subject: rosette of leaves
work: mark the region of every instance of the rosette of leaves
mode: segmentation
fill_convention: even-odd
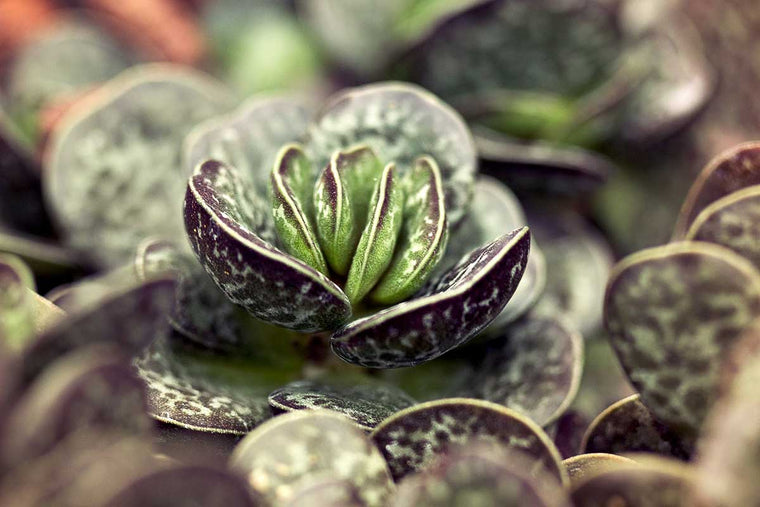
[[[156,342],[136,364],[148,384],[150,411],[157,419],[193,430],[242,435],[275,412],[324,407],[342,412],[365,430],[416,400],[458,395],[482,397],[520,410],[544,425],[556,418],[574,396],[582,362],[581,336],[561,320],[547,315],[521,327],[514,322],[533,306],[544,288],[544,264],[533,254],[520,205],[503,185],[489,178],[477,178],[472,140],[459,116],[433,96],[413,85],[385,83],[348,90],[335,95],[316,115],[307,103],[286,97],[255,98],[230,115],[201,124],[186,140],[184,160],[190,178],[185,201],[186,227],[195,256],[166,241],[152,240],[142,245],[137,256],[137,273],[173,272],[178,278],[177,300],[170,320],[176,332],[170,339]],[[464,353],[462,346],[484,329],[481,346]],[[473,369],[489,355],[499,356],[483,372]],[[473,377],[467,393],[458,381]]]

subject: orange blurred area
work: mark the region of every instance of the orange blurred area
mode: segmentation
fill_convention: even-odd
[[[0,61],[7,58],[41,31],[52,25],[60,17],[55,7],[49,0],[0,0]]]

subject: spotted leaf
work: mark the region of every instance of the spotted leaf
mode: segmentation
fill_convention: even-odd
[[[351,310],[348,299],[339,288],[322,274],[274,247],[271,231],[267,230],[260,216],[267,214],[249,182],[233,168],[215,161],[209,161],[197,167],[189,183],[185,199],[185,225],[191,245],[201,263],[216,284],[234,303],[242,306],[253,315],[265,321],[292,329],[309,332],[336,328],[349,317]]]
[[[483,329],[500,313],[515,291],[526,266],[530,244],[529,230],[525,227],[503,236],[463,258],[457,265],[432,282],[418,297],[349,323],[334,333],[331,339],[331,345],[334,352],[345,361],[373,368],[412,366],[435,358],[464,343]]]
[[[416,162],[414,167],[407,176],[406,197],[404,207],[404,223],[401,237],[394,257],[390,265],[371,294],[372,300],[385,305],[393,304],[408,298],[420,289],[443,256],[448,240],[448,227],[441,176],[435,161],[429,157],[422,157]]]
[[[321,174],[316,184],[314,197],[317,232],[320,244],[331,269],[341,276],[347,275],[362,232],[366,224],[369,213],[369,207],[373,192],[382,173],[383,168],[373,151],[364,145],[348,150],[335,152]]]
[[[352,303],[357,303],[372,289],[391,263],[403,222],[404,200],[404,191],[403,184],[394,165],[389,163],[384,169],[374,189],[370,202],[366,224],[359,240],[346,282],[345,291]]]
[[[311,163],[298,145],[291,144],[282,148],[277,156],[271,178],[270,189],[274,222],[278,237],[284,250],[321,273],[328,275],[326,262],[316,238],[315,225],[312,219],[313,198],[312,191],[314,177]]]

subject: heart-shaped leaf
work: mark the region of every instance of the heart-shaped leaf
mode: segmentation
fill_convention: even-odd
[[[234,169],[216,161],[210,161],[198,166],[188,185],[185,201],[185,226],[192,246],[200,262],[217,285],[231,300],[262,320],[300,331],[316,331],[336,328],[349,317],[351,310],[348,299],[339,288],[322,274],[300,261],[281,252],[272,245],[272,231],[265,226],[266,213],[250,182]]]
[[[391,163],[386,166],[379,178],[370,201],[367,221],[358,243],[348,274],[345,287],[346,294],[352,303],[357,303],[372,289],[391,263],[403,222],[404,216],[404,187],[395,165]]]
[[[567,477],[558,452],[546,434],[532,421],[505,407],[485,401],[463,398],[454,398],[418,404],[394,414],[375,428],[370,435],[387,460],[394,480],[398,481],[409,474],[429,467],[435,459],[448,451],[451,446],[462,446],[479,443],[499,444],[525,453],[531,460],[532,465],[538,462],[552,475],[565,485]]]
[[[327,265],[316,237],[315,225],[312,219],[313,198],[312,190],[315,177],[312,165],[299,145],[289,144],[282,148],[276,158],[271,180],[272,210],[275,226],[280,243],[285,251],[323,274],[328,275]]]
[[[129,260],[139,242],[149,235],[180,239],[183,235],[180,206],[184,177],[178,169],[182,139],[193,125],[232,106],[232,99],[221,86],[202,75],[186,70],[166,66],[132,68],[97,91],[88,107],[78,107],[53,134],[43,182],[47,203],[64,231],[68,243],[85,257],[106,266],[115,266]]]
[[[272,392],[269,396],[269,404],[276,411],[289,411],[309,409],[326,409],[345,415],[365,430],[371,430],[384,419],[396,412],[414,404],[414,400],[399,389],[385,384],[362,384],[349,386],[320,382],[302,380],[287,385]]]
[[[443,256],[448,240],[448,227],[441,176],[436,162],[430,157],[419,158],[407,178],[403,231],[392,262],[371,294],[373,300],[385,306],[405,300],[419,290]]]
[[[581,446],[585,453],[604,453],[619,454],[647,452],[684,460],[688,460],[692,453],[693,443],[682,439],[665,425],[656,419],[641,401],[639,395],[633,395],[610,406],[595,418],[585,433]]]
[[[440,167],[446,201],[446,209],[450,225],[454,227],[463,219],[470,202],[477,169],[475,149],[470,133],[458,113],[432,95],[417,86],[400,83],[387,83],[363,86],[338,93],[331,98],[315,120],[308,134],[307,148],[318,167],[325,167],[335,151],[366,143],[374,150],[383,164],[395,162],[402,174],[409,171],[418,157],[429,154]]]
[[[355,486],[363,502],[369,507],[386,505],[393,487],[387,466],[382,456],[369,438],[346,417],[327,411],[300,411],[281,415],[262,425],[243,439],[236,448],[230,460],[231,468],[248,476],[251,487],[273,503],[283,503],[292,499],[300,484],[322,477],[345,479]]]
[[[372,368],[382,368],[411,366],[433,359],[466,342],[484,328],[500,313],[515,291],[527,263],[530,238],[529,230],[525,227],[503,236],[483,247],[472,252],[453,268],[431,283],[428,289],[415,298],[352,322],[335,332],[331,339],[331,347],[338,356],[349,362]]]
[[[565,411],[574,398],[579,386],[583,360],[583,337],[560,320],[540,317],[528,316],[507,328],[502,337],[489,341],[471,354],[478,359],[474,369],[475,375],[467,384],[466,393],[470,396],[498,403],[526,415],[541,426],[550,424]]]
[[[626,258],[616,266],[609,280],[605,300],[605,323],[612,344],[631,381],[641,394],[641,400],[658,419],[686,436],[696,434],[715,398],[719,379],[719,363],[744,328],[760,315],[760,275],[748,261],[727,249],[707,243],[682,242],[643,251]]]
[[[372,149],[366,146],[359,146],[352,149],[335,152],[332,156],[329,165],[324,168],[315,186],[315,210],[317,230],[320,244],[331,269],[341,276],[347,275],[358,243],[369,216],[369,207],[373,192],[382,173],[383,168]]]
[[[715,201],[704,209],[694,220],[686,234],[686,239],[714,243],[728,248],[751,261],[760,270],[760,229],[758,225],[760,217],[760,185],[756,185],[732,193]]]
[[[744,188],[760,184],[760,143],[752,142],[738,145],[718,155],[705,166],[691,187],[680,211],[673,235],[674,239],[683,238],[696,217],[709,205],[719,199]]]

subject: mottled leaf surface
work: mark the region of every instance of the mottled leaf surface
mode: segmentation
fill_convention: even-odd
[[[629,467],[635,464],[634,460],[613,454],[603,453],[591,453],[576,455],[570,458],[566,459],[562,462],[568,473],[571,487],[575,487],[581,484],[585,480],[599,473],[623,467]]]
[[[525,227],[503,236],[481,248],[472,252],[451,269],[430,283],[417,297],[348,324],[334,333],[331,339],[332,350],[344,360],[367,367],[380,368],[411,366],[433,359],[466,342],[491,322],[502,310],[516,289],[527,263],[530,240],[529,230]]]
[[[174,349],[167,339],[155,340],[135,362],[136,373],[146,384],[149,415],[157,420],[197,431],[243,435],[271,416],[266,397],[266,386],[257,385],[257,376],[243,374],[231,379],[210,374],[205,369],[197,367],[198,359],[184,355]]]
[[[641,394],[641,400],[657,418],[685,435],[697,432],[716,396],[719,379],[719,363],[744,328],[760,314],[760,276],[749,261],[724,248],[707,243],[683,242],[646,250],[628,257],[616,266],[610,278],[605,299],[605,324],[612,344],[632,383]]]
[[[152,341],[165,335],[169,329],[167,317],[173,305],[175,285],[173,279],[158,277],[139,283],[126,279],[117,284],[117,279],[110,279],[113,284],[106,294],[72,312],[39,335],[24,348],[23,353],[24,358],[22,375],[26,383],[38,375],[50,363],[64,354],[82,346],[98,343],[108,343],[116,345],[126,352],[135,353]]]
[[[150,235],[179,238],[183,235],[180,204],[184,185],[183,176],[179,168],[182,139],[195,123],[225,111],[232,106],[232,100],[221,86],[194,72],[171,67],[154,66],[133,68],[98,90],[87,107],[77,108],[55,132],[50,142],[50,150],[43,181],[46,201],[65,234],[67,243],[85,257],[105,266],[115,266],[129,260],[139,242]]]
[[[692,185],[680,211],[673,235],[674,239],[683,238],[698,214],[713,202],[734,192],[751,186],[760,184],[760,143],[752,142],[738,145],[718,155],[706,165]]]
[[[468,382],[466,391],[470,396],[501,404],[527,416],[541,426],[546,426],[562,414],[573,400],[578,389],[583,363],[583,337],[561,321],[556,319],[529,316],[509,326],[502,336],[481,346],[472,354],[479,359],[474,369],[474,377]]]
[[[435,97],[417,86],[400,83],[365,85],[341,92],[332,97],[318,115],[309,131],[306,145],[318,167],[325,167],[335,150],[344,149],[359,144],[367,144],[375,151],[383,164],[395,162],[402,173],[411,169],[418,156],[429,155],[437,162],[441,171],[449,220],[453,228],[463,219],[470,202],[477,169],[475,148],[469,131],[458,113]]]
[[[327,411],[299,411],[279,416],[264,424],[251,433],[238,444],[230,460],[231,468],[248,476],[251,487],[273,503],[284,503],[292,499],[300,483],[319,477],[327,477],[347,480],[356,488],[362,501],[369,507],[386,505],[393,490],[392,481],[383,457],[366,434],[343,416]]]
[[[317,233],[322,250],[332,270],[341,276],[347,275],[360,237],[368,219],[369,207],[373,192],[382,173],[383,167],[370,147],[361,145],[354,148],[333,153],[328,164],[321,172],[314,189],[314,209]]]
[[[404,202],[404,220],[402,233],[394,258],[372,293],[373,300],[384,305],[396,303],[408,298],[421,288],[445,253],[448,237],[448,224],[440,172],[434,160],[428,156],[418,159],[413,168],[407,175],[406,194]]]
[[[269,396],[269,404],[275,411],[289,411],[311,409],[326,409],[343,414],[364,429],[370,430],[390,415],[415,403],[413,399],[401,390],[387,384],[363,384],[347,386],[316,381],[302,380],[287,385],[272,392]]]
[[[404,189],[399,172],[394,164],[388,164],[381,174],[371,197],[367,221],[358,243],[348,274],[344,289],[350,301],[355,304],[363,299],[372,289],[391,263],[404,219]]]
[[[312,218],[313,201],[312,186],[316,177],[312,165],[298,144],[289,144],[282,148],[276,158],[272,173],[270,186],[272,214],[279,241],[285,251],[323,274],[328,275],[327,265],[316,237],[316,226]]]
[[[633,453],[653,453],[684,460],[688,460],[693,451],[693,443],[683,439],[654,417],[650,411],[640,400],[639,395],[633,395],[610,406],[594,419],[584,435],[582,445],[583,452],[620,454]]]
[[[548,437],[535,423],[513,411],[502,406],[484,401],[464,398],[453,398],[419,404],[399,412],[384,421],[373,430],[371,437],[387,460],[394,480],[398,481],[411,473],[427,468],[452,445],[462,446],[483,442],[502,445],[507,448],[523,452],[531,458],[532,464],[539,463],[552,475],[565,484],[567,478],[558,452]]]
[[[210,161],[198,166],[190,181],[185,199],[185,226],[192,246],[200,262],[217,285],[234,303],[242,306],[253,315],[265,321],[301,331],[327,330],[336,328],[349,317],[351,310],[347,297],[337,286],[322,274],[274,247],[272,233],[264,224],[266,213],[249,182],[235,169],[215,161]]]
[[[618,502],[624,505],[663,507],[681,507],[693,486],[693,475],[691,470],[681,463],[663,459],[651,460],[644,463],[637,463],[596,474],[573,489],[571,497],[574,504],[579,507],[606,507],[612,502]]]
[[[412,507],[420,505],[442,507],[454,507],[462,505],[487,505],[535,507],[568,506],[570,501],[557,480],[542,470],[535,470],[536,463],[514,450],[506,451],[502,447],[482,444],[454,448],[437,460],[432,467],[418,474],[410,476],[401,483],[393,507]]]
[[[363,503],[356,489],[348,480],[342,479],[337,479],[326,478],[316,480],[312,483],[307,483],[301,486],[293,495],[291,500],[287,503],[287,507],[310,507],[322,505],[327,505],[335,507],[363,507]]]
[[[686,234],[686,239],[714,243],[728,248],[751,261],[756,268],[760,269],[760,184],[730,194],[714,202],[708,206],[697,216]]]

